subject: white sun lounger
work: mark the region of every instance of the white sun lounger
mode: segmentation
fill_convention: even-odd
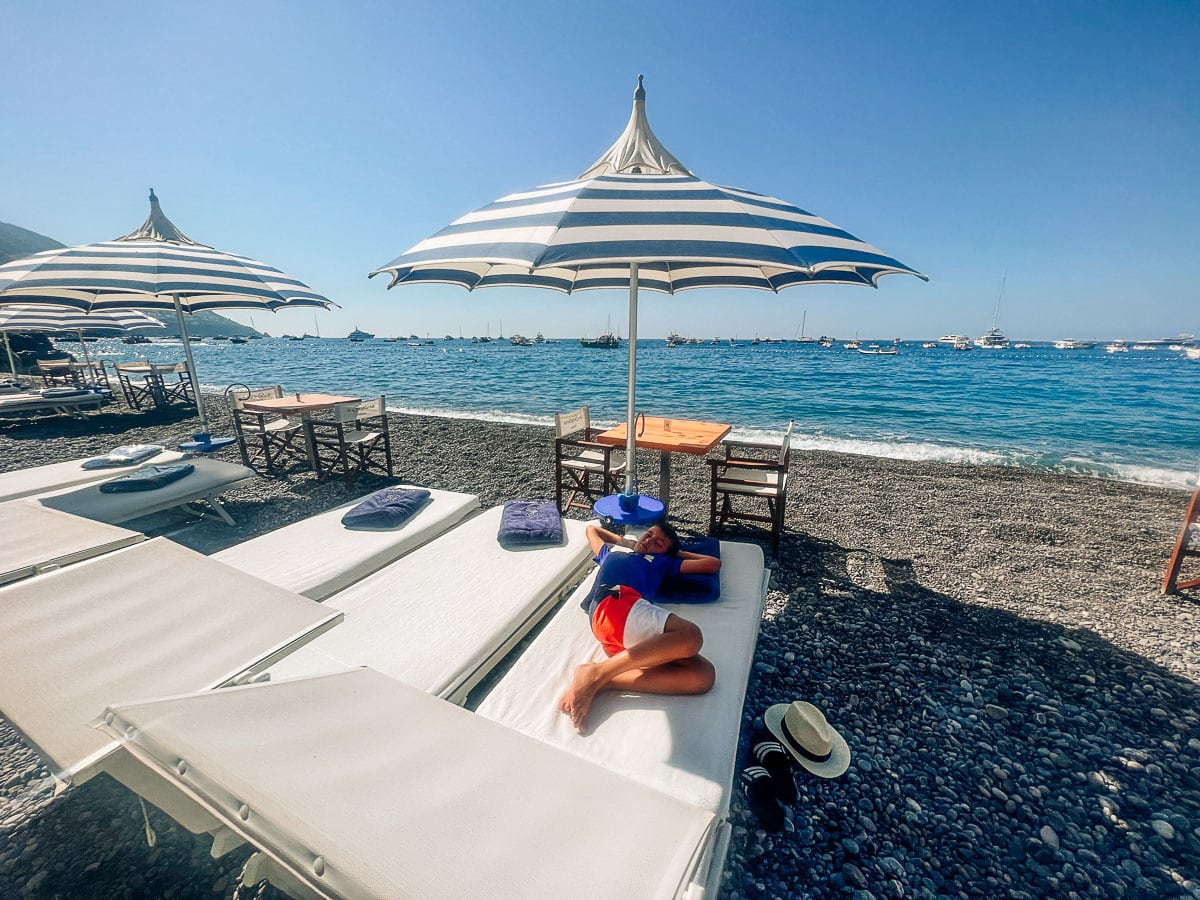
[[[270,669],[272,679],[334,672],[366,665],[400,681],[445,698],[460,700],[582,578],[591,555],[582,521],[564,520],[567,543],[561,546],[516,551],[503,549],[497,539],[502,507],[495,507],[455,528],[327,600],[325,604],[346,613],[345,624]]]
[[[0,504],[0,585],[109,552],[145,539],[145,535],[115,526],[97,522],[47,508],[28,500],[17,500]]]
[[[59,786],[84,781],[103,767],[117,744],[89,725],[108,704],[155,695],[215,688],[260,670],[339,621],[342,613],[254,578],[165,539],[157,538],[0,588],[0,654],[5,670],[0,682],[0,711],[46,759]]]
[[[419,512],[398,528],[378,530],[351,530],[341,524],[342,515],[360,502],[361,498],[215,553],[214,558],[282,587],[316,600],[322,600],[369,575],[437,536],[478,510],[479,502],[476,495],[430,489],[430,500]]]
[[[716,666],[716,683],[711,692],[701,696],[668,696],[610,692],[599,695],[590,709],[588,734],[580,736],[557,705],[577,664],[603,659],[603,652],[590,632],[587,617],[579,602],[595,580],[590,577],[552,619],[477,708],[479,714],[652,788],[711,812],[719,822],[707,878],[710,895],[715,897],[731,830],[727,818],[734,779],[743,703],[758,636],[769,571],[764,568],[762,551],[755,545],[722,540],[721,597],[711,604],[662,604],[699,625],[704,635],[703,655]]]
[[[93,469],[84,468],[83,464],[96,457],[69,461],[28,468],[0,474],[0,501],[54,491],[105,480],[128,472],[146,465],[159,465],[177,462],[183,458],[183,453],[165,450],[157,455],[136,465]]]
[[[344,673],[116,706],[104,718],[107,735],[121,741],[131,762],[131,780],[158,780],[178,787],[178,796],[212,816],[230,831],[215,852],[246,840],[258,849],[242,875],[247,886],[265,877],[294,896],[302,898],[664,898],[676,897],[692,877],[713,828],[713,813],[654,791],[367,669]]]
[[[185,460],[195,467],[193,472],[178,480],[154,490],[111,494],[101,492],[99,483],[37,495],[32,498],[44,506],[98,521],[116,524],[160,512],[181,507],[203,500],[229,525],[235,523],[220,502],[220,495],[257,477],[253,470],[241,465],[200,457]]]
[[[51,412],[61,415],[83,416],[85,411],[97,409],[110,399],[103,394],[88,391],[66,396],[43,396],[38,393],[24,393],[0,395],[0,415],[27,415],[32,413]]]

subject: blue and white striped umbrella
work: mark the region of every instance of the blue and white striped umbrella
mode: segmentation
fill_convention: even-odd
[[[5,344],[10,370],[15,376],[16,368],[7,336],[7,332],[49,332],[54,333],[74,331],[79,333],[81,346],[86,362],[90,363],[82,332],[86,330],[112,332],[121,332],[145,328],[166,328],[162,322],[136,310],[116,310],[88,313],[69,307],[34,304],[0,305],[0,332],[4,332]]]
[[[335,304],[303,283],[261,262],[216,250],[186,237],[163,213],[152,189],[150,215],[139,229],[115,240],[76,247],[48,250],[0,266],[0,306],[14,303],[68,306],[84,311],[123,309],[175,309],[196,398],[200,393],[183,313],[209,309],[277,309],[297,307],[327,308]],[[203,431],[208,429],[203,403],[197,402]]]
[[[576,180],[551,184],[508,196],[463,217],[374,272],[391,274],[390,286],[433,282],[452,283],[471,289],[493,286],[535,286],[567,292],[604,288],[630,288],[627,491],[632,493],[636,474],[632,463],[635,434],[637,303],[640,288],[670,293],[701,287],[744,287],[775,291],[801,284],[834,283],[874,286],[883,275],[897,273],[925,276],[826,220],[783,201],[744,190],[718,186],[696,177],[661,144],[650,128],[645,111],[645,93],[640,75],[632,113],[624,133],[601,158]]]

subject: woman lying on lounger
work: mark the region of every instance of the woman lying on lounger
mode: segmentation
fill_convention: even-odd
[[[704,638],[697,625],[654,604],[664,577],[684,573],[716,573],[722,565],[719,558],[679,550],[679,539],[670,524],[652,525],[636,543],[591,524],[587,528],[587,538],[600,566],[594,588],[585,602],[593,632],[608,655],[607,661],[578,665],[559,705],[582,735],[586,731],[588,711],[596,695],[605,690],[624,690],[663,694],[700,694],[712,689],[716,673],[710,662],[699,654]]]

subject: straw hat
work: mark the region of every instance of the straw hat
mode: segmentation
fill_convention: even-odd
[[[768,708],[764,714],[765,725],[805,769],[820,777],[833,778],[843,774],[849,766],[850,750],[842,736],[830,726],[822,712],[811,704],[803,701],[776,704]]]

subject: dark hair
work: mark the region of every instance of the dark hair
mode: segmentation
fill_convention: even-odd
[[[675,528],[665,520],[656,524],[669,539],[669,544],[668,555],[676,555],[680,549],[680,540]]]

